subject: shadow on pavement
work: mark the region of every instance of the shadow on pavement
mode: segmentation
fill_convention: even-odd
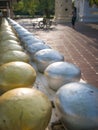
[[[77,23],[76,27],[76,31],[77,31],[85,35],[90,38],[93,38],[94,41],[98,42],[98,23]]]

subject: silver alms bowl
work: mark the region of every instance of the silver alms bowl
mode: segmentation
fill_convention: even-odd
[[[98,130],[98,88],[95,87],[91,85],[86,83],[74,82],[73,83],[69,83],[63,86],[57,91],[55,100],[54,100],[57,111],[61,118],[61,119],[66,127],[69,129],[67,130]]]
[[[71,63],[65,62],[56,62],[51,64],[46,68],[44,73],[48,83],[49,87],[53,89],[54,90],[58,90],[61,86],[70,82],[72,82],[79,81],[81,77],[81,72],[79,68],[75,65]]]
[[[53,49],[43,49],[45,50],[41,50],[36,53],[35,52],[34,58],[37,65],[37,67],[40,73],[41,71],[43,73],[47,66],[51,64],[52,63],[59,61],[64,61],[64,56],[57,51]]]
[[[31,60],[35,61],[34,60],[34,54],[39,51],[44,49],[51,48],[46,44],[41,43],[43,42],[37,42],[39,43],[32,44],[27,46],[27,50],[31,57]]]

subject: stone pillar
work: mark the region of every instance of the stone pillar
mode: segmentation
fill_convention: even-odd
[[[10,10],[8,2],[7,5],[7,17],[10,17]]]
[[[61,23],[70,22],[71,21],[72,11],[72,0],[55,0],[55,19],[57,23]]]
[[[13,4],[16,3],[16,0],[12,0],[14,1],[10,0],[10,5],[9,14],[8,12],[9,15],[7,16],[13,19],[14,17],[14,15],[12,7]]]

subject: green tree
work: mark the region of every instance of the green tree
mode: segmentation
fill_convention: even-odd
[[[13,5],[13,10],[16,12],[25,13],[23,14],[28,13],[30,15],[34,16],[34,14],[38,5],[38,1],[36,0],[22,0],[17,3]]]
[[[34,16],[35,12],[39,12],[39,13],[44,15],[49,18],[51,13],[54,13],[54,8],[55,0],[22,0],[18,2],[19,3],[14,5],[14,10],[17,11],[23,12],[27,12],[31,15]]]
[[[94,4],[98,6],[98,0],[89,0],[90,7],[91,6],[95,5]]]
[[[39,4],[38,0],[23,0],[24,10],[28,12],[30,15],[34,16],[35,13],[38,5]]]
[[[53,13],[54,13],[55,1],[56,0],[39,0],[38,11],[39,9],[42,13],[43,12],[44,15],[49,18],[52,12]]]
[[[13,7],[14,12],[15,11],[19,11],[24,10],[24,6],[22,1],[18,1],[20,2],[14,4]]]

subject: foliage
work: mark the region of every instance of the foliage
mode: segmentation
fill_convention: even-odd
[[[30,15],[34,15],[35,12],[38,4],[38,1],[36,0],[23,0],[24,8],[24,10],[28,12]]]
[[[39,4],[38,9],[42,12],[43,12],[44,15],[49,18],[51,13],[54,13],[55,0],[39,0]]]
[[[16,2],[13,6],[14,11],[19,11],[23,10],[24,6],[23,7],[23,2],[21,1],[19,1],[18,4]]]
[[[19,2],[14,4],[13,7],[14,13],[19,15],[23,14],[27,14],[28,13],[24,8],[24,4],[22,0],[20,1]]]
[[[90,6],[97,5],[98,7],[98,0],[89,0],[89,2]]]
[[[54,11],[55,0],[22,0],[20,1],[16,4],[13,5],[14,9],[14,11],[27,12],[31,15],[34,16],[35,13],[38,12],[40,13],[38,14],[42,14],[46,16],[46,17],[50,17],[50,14],[55,12]]]

